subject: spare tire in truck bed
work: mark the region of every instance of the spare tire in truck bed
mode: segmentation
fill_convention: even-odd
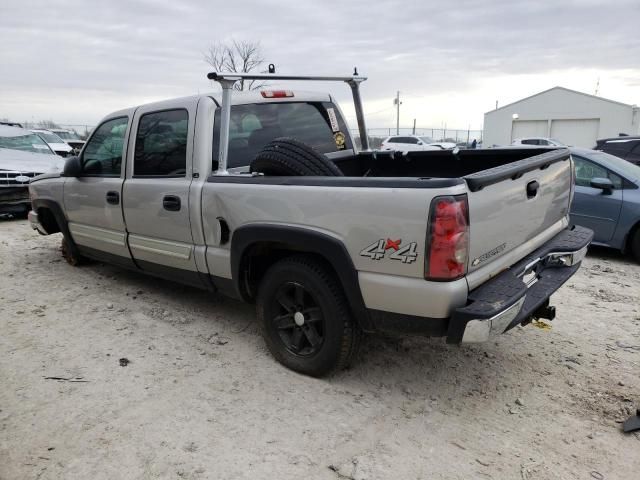
[[[343,176],[342,172],[332,161],[309,145],[292,138],[280,137],[270,142],[259,152],[251,163],[250,168],[251,172],[257,172],[272,176]]]

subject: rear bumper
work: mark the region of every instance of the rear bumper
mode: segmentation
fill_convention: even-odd
[[[450,319],[447,335],[447,343],[468,343],[485,341],[533,318],[539,317],[548,312],[549,297],[557,290],[577,271],[593,237],[593,232],[585,228],[576,226],[561,232],[541,247],[508,269],[471,292],[468,297],[468,306],[456,309]]]
[[[447,337],[447,343],[462,343],[483,342],[533,318],[547,318],[553,315],[553,308],[548,306],[550,296],[564,284],[578,269],[593,236],[593,231],[576,226],[562,231],[533,252],[495,277],[468,293],[465,306],[457,308],[443,318],[421,314],[394,313],[369,307],[369,313],[376,331],[388,333]],[[435,291],[439,301],[451,301],[451,297]],[[407,296],[398,295],[402,301]],[[432,290],[424,293],[434,295]]]

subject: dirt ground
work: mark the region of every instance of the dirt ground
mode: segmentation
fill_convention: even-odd
[[[60,236],[40,237],[22,220],[0,221],[0,479],[299,479],[632,479],[640,476],[640,434],[622,434],[620,422],[640,407],[640,266],[616,253],[601,249],[591,251],[578,274],[553,297],[559,314],[551,329],[528,327],[515,329],[491,343],[462,347],[448,346],[440,339],[367,337],[356,366],[329,379],[311,379],[281,368],[268,353],[255,325],[253,306],[98,263],[76,268],[66,265],[59,253]]]

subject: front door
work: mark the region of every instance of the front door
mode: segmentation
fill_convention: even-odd
[[[125,140],[128,136],[129,122],[128,116],[119,116],[106,120],[95,129],[81,155],[82,173],[79,177],[66,179],[64,187],[64,203],[71,235],[81,252],[94,257],[104,257],[111,262],[127,265],[132,265],[131,258],[126,242],[126,234],[122,209],[122,189],[124,176]]]
[[[612,238],[616,228],[622,207],[622,178],[599,165],[580,157],[573,155],[576,175],[575,184],[575,193],[571,208],[571,217],[572,223],[592,229],[594,233],[594,242],[607,244]],[[614,185],[614,189],[609,195],[601,189],[591,187],[590,183],[593,178],[609,178]]]
[[[137,110],[129,147],[126,179],[123,190],[123,208],[125,221],[129,235],[129,247],[137,265],[144,270],[186,283],[202,286],[194,255],[194,246],[189,215],[189,194],[192,178],[192,149],[196,102],[180,105],[170,101],[161,107],[157,105],[144,107]]]

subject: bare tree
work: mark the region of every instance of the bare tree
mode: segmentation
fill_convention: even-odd
[[[233,40],[227,43],[219,42],[212,44],[204,54],[204,60],[217,72],[249,73],[258,69],[265,63],[260,42],[242,41]],[[264,86],[264,82],[248,81],[241,80],[235,84],[234,88],[241,91],[246,90],[255,90]]]
[[[42,120],[37,123],[38,127],[43,129],[60,128],[58,124],[51,120]]]

